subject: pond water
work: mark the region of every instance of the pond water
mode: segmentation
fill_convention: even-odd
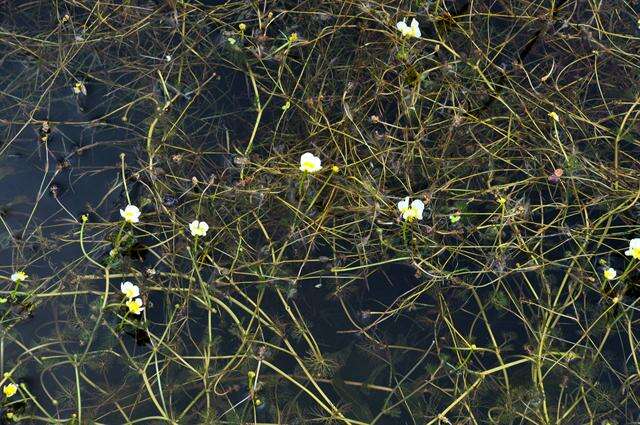
[[[640,422],[637,304],[639,258],[624,254],[638,232],[640,5],[626,1],[274,1],[36,1],[0,3],[0,280],[2,423],[132,424],[265,424],[580,423],[619,424]],[[127,280],[139,286],[143,313],[129,311],[119,285]],[[421,219],[405,221],[397,204],[407,196],[425,205]],[[322,159],[322,171],[302,173],[299,160],[306,151]],[[422,37],[402,37],[395,24],[417,18]],[[119,211],[130,203],[142,211],[139,223],[125,223]],[[208,222],[206,235],[193,237],[188,226],[195,219]],[[29,275],[22,283],[10,280],[20,270]],[[608,267],[617,271],[614,280],[603,274]],[[19,386],[16,395],[5,392],[11,383]]]

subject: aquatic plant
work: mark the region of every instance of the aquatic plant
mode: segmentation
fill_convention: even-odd
[[[124,222],[133,223],[137,223],[139,222],[139,218],[141,214],[140,210],[134,205],[127,205],[123,211],[121,208],[120,213],[121,217],[126,221]]]
[[[19,283],[24,281],[28,279],[28,275],[23,271],[17,271],[19,272],[14,272],[10,277],[10,279],[14,282]]]
[[[3,393],[7,399],[8,398],[13,397],[17,392],[18,391],[18,387],[15,383],[11,383],[6,385],[3,387]]]
[[[138,286],[129,281],[128,281],[121,283],[120,288],[121,292],[126,298],[130,300],[136,298],[140,295],[140,291]]]
[[[405,197],[404,199],[398,202],[397,206],[404,220],[410,222],[414,220],[423,220],[424,203],[420,200],[416,199],[410,202],[410,197]]]
[[[189,224],[189,228],[192,235],[193,236],[206,236],[207,230],[208,232],[209,227],[207,223],[203,221],[194,220]]]
[[[396,27],[400,32],[403,37],[408,37],[421,38],[421,33],[418,21],[413,17],[409,25],[407,25],[406,20],[404,20],[397,22]]]
[[[125,304],[129,311],[131,313],[135,315],[140,315],[145,308],[143,306],[143,302],[141,298],[137,298],[133,299],[129,299],[125,301]]]
[[[0,7],[0,256],[5,285],[0,290],[2,385],[16,392],[2,400],[1,423],[140,424],[330,423],[352,425],[477,423],[528,424],[636,423],[640,412],[638,342],[639,195],[638,8],[628,0],[373,1],[183,1],[91,2],[30,0]]]
[[[321,159],[311,153],[307,152],[300,156],[300,170],[304,172],[314,173],[322,169],[321,163]]]

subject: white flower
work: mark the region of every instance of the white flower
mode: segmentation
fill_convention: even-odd
[[[636,259],[640,259],[640,238],[635,238],[630,240],[629,244],[629,248],[625,253],[626,256],[630,256]]]
[[[72,87],[72,89],[73,93],[77,95],[82,94],[85,96],[87,95],[87,91],[86,87],[83,82],[79,81],[77,82]]]
[[[120,214],[124,219],[126,222],[133,223],[137,223],[139,222],[139,218],[141,213],[138,207],[133,205],[127,205],[125,209],[124,210],[120,209]]]
[[[140,291],[138,286],[129,281],[128,281],[121,283],[120,289],[122,294],[125,295],[126,298],[131,299],[138,297],[140,295]]]
[[[300,159],[300,171],[312,173],[321,170],[321,159],[311,153],[307,152],[302,155]]]
[[[193,236],[205,236],[209,228],[208,224],[206,222],[202,221],[194,220],[194,221],[190,223],[189,228],[192,235]]]
[[[18,283],[24,281],[28,278],[28,275],[23,271],[19,271],[14,273],[11,275],[11,280],[14,282]]]
[[[143,306],[143,302],[141,298],[134,298],[136,299],[131,299],[126,302],[125,304],[129,310],[129,312],[130,312],[136,315],[140,315],[143,310],[145,309]]]
[[[617,272],[614,268],[608,267],[610,268],[605,269],[603,273],[604,277],[608,280],[612,280],[616,278],[617,274]]]
[[[396,28],[400,31],[403,37],[410,37],[421,38],[421,33],[418,21],[413,17],[409,27],[404,20],[400,21],[396,24]]]
[[[409,203],[409,199],[408,195],[404,200],[398,202],[397,206],[401,214],[403,219],[410,222],[416,219],[421,221],[423,217],[424,204],[421,200],[417,199]]]

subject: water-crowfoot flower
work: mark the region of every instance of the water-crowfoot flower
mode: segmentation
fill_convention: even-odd
[[[414,220],[422,220],[423,216],[424,204],[421,200],[417,199],[409,203],[410,198],[407,196],[404,200],[398,202],[397,206],[404,220],[410,222]]]
[[[16,272],[11,275],[11,279],[12,281],[17,283],[25,281],[28,277],[28,275],[23,271],[20,271]]]
[[[609,267],[603,271],[603,275],[605,279],[610,280],[611,280],[615,279],[617,275],[617,271],[613,268]]]
[[[3,392],[6,398],[10,398],[11,397],[17,393],[18,387],[15,383],[11,383],[6,385],[3,388]]]
[[[629,244],[629,248],[625,253],[626,256],[630,256],[636,259],[640,259],[640,238],[635,238],[630,240]]]
[[[143,302],[141,298],[137,298],[133,299],[127,300],[125,304],[131,314],[140,315],[143,310],[144,312]]]
[[[400,31],[403,37],[410,37],[421,38],[421,33],[418,21],[413,17],[409,26],[405,20],[400,21],[396,24],[396,28]]]
[[[207,230],[208,232],[209,227],[207,223],[203,221],[202,221],[195,220],[190,223],[189,228],[192,235],[193,236],[206,236]]]
[[[307,152],[302,155],[300,159],[300,170],[304,172],[314,173],[322,169],[321,163],[321,159],[311,153]]]
[[[120,286],[121,293],[128,299],[133,299],[139,297],[140,293],[139,287],[131,282],[129,281],[125,281],[127,282],[122,282]]]
[[[141,213],[138,207],[134,205],[127,205],[124,210],[120,209],[120,214],[125,221],[131,223],[138,223]]]
[[[77,81],[72,88],[73,93],[76,95],[82,94],[82,95],[86,96],[87,94],[87,90],[85,85],[83,82]]]

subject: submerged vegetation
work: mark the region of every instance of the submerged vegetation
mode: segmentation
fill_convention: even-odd
[[[640,5],[632,0],[353,0],[201,1],[7,0],[0,8],[0,258],[0,350],[1,422],[89,424],[454,424],[621,424],[640,421],[639,299],[640,293]]]

